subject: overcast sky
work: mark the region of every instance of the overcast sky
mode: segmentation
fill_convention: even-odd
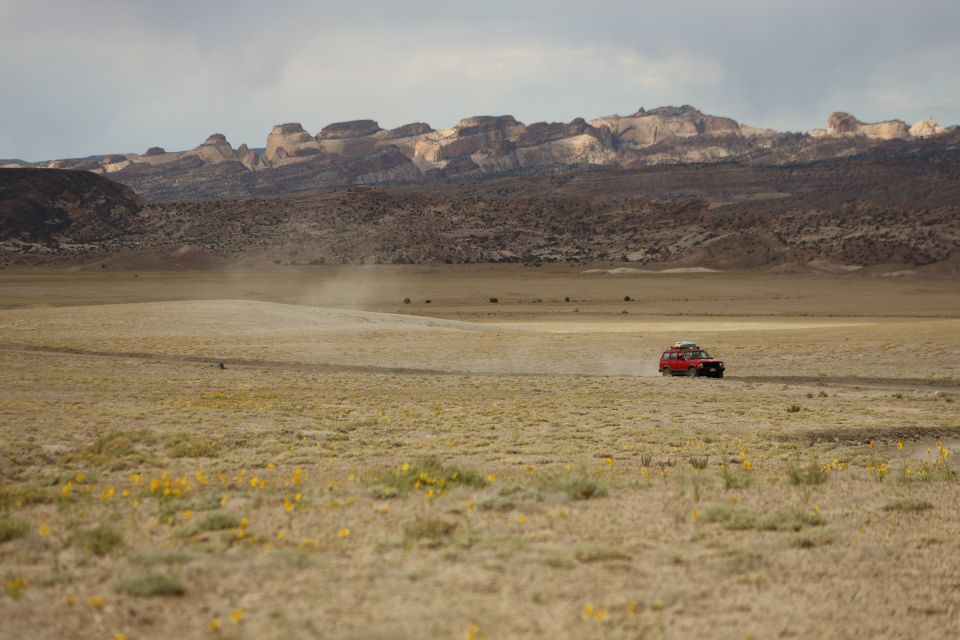
[[[510,113],[526,123],[632,113],[640,107],[687,104],[757,126],[796,131],[823,126],[830,111],[847,110],[862,120],[937,118],[943,125],[960,124],[960,2],[953,0],[665,0],[660,2],[601,0],[586,2],[523,0],[362,0],[353,2],[208,0],[0,0],[0,157],[39,160],[118,152],[141,152],[154,144],[177,151],[197,146],[209,133],[223,132],[232,144],[262,147],[273,124],[296,121],[313,134],[330,122],[371,117],[387,128],[418,120],[444,128],[469,115]]]

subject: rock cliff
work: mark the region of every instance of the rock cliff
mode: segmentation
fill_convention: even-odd
[[[630,167],[677,163],[711,163],[734,159],[761,164],[784,164],[860,154],[883,142],[911,140],[943,135],[947,130],[929,118],[908,127],[901,119],[868,124],[843,111],[830,114],[827,127],[803,135],[753,127],[729,118],[706,114],[689,105],[639,110],[627,116],[613,115],[587,121],[579,117],[567,123],[538,122],[527,125],[508,115],[466,117],[453,127],[436,129],[421,121],[387,130],[371,119],[331,123],[312,136],[300,123],[276,124],[267,136],[265,148],[259,152],[243,145],[234,149],[223,134],[213,134],[193,150],[173,153],[153,146],[143,154],[117,154],[73,160],[58,160],[32,165],[41,167],[81,169],[100,173],[135,187],[150,198],[210,197],[287,192],[379,182],[407,182],[521,171],[527,172],[573,170],[584,165]]]

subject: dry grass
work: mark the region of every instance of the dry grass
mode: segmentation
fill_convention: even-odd
[[[950,402],[959,332],[956,319],[846,318],[848,285],[814,288],[806,279],[758,277],[694,284],[690,314],[776,284],[777,296],[745,307],[782,313],[802,297],[816,318],[725,318],[630,315],[626,321],[599,297],[619,288],[613,301],[621,305],[627,283],[638,310],[666,294],[660,283],[542,278],[543,291],[533,296],[536,278],[524,275],[516,288],[494,275],[472,275],[477,293],[457,300],[459,287],[416,275],[409,289],[412,301],[432,298],[431,312],[482,326],[360,315],[337,326],[306,308],[244,305],[158,306],[138,320],[136,308],[23,309],[0,313],[4,342],[29,350],[0,350],[0,571],[11,597],[0,597],[0,636],[61,637],[330,637],[461,637],[474,627],[489,637],[718,638],[832,635],[834,618],[865,634],[936,637],[949,627],[960,515],[954,509],[925,507],[960,501],[952,454],[960,434]],[[701,339],[727,362],[731,376],[722,380],[634,376],[652,349],[687,336]],[[929,295],[927,312],[944,315],[947,303]],[[896,561],[871,564],[867,579],[862,558],[892,556]],[[852,580],[858,590],[857,608],[844,605]],[[923,368],[902,357],[914,350],[928,358]],[[651,314],[685,308],[672,298]],[[256,364],[211,365],[230,356]],[[781,584],[791,599],[760,587]],[[890,584],[898,585],[896,607],[889,605]],[[160,292],[179,288],[151,277]],[[910,618],[899,609],[932,612]],[[518,296],[546,302],[521,306]],[[785,411],[804,396],[802,411]]]

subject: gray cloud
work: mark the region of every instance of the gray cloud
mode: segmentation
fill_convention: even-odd
[[[527,122],[631,112],[640,106],[686,103],[759,126],[800,131],[822,125],[831,110],[848,110],[864,120],[935,117],[945,124],[960,123],[960,43],[952,31],[960,16],[960,4],[926,1],[809,0],[802,3],[779,0],[636,2],[600,0],[590,3],[491,0],[470,4],[432,1],[342,3],[297,1],[271,3],[239,1],[32,0],[0,0],[0,156],[34,160],[112,152],[141,151],[154,144],[177,150],[197,145],[209,133],[224,132],[232,142],[261,147],[271,124],[294,120],[314,131],[333,121],[371,116],[387,127],[424,119],[436,127],[450,126],[462,117],[483,113],[510,113]]]

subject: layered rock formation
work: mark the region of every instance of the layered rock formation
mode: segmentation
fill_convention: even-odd
[[[236,262],[246,265],[303,265],[356,263],[577,262],[618,262],[639,266],[704,266],[723,269],[838,270],[876,265],[878,274],[916,268],[956,274],[960,261],[960,130],[929,138],[875,145],[869,154],[776,166],[735,161],[583,170],[562,175],[501,175],[489,180],[433,180],[418,186],[378,186],[419,176],[419,169],[395,146],[388,145],[363,158],[346,159],[331,154],[270,170],[248,171],[236,161],[204,166],[197,155],[178,160],[210,173],[207,185],[249,186],[257,177],[281,183],[311,179],[314,184],[378,184],[347,189],[323,190],[287,197],[214,198],[148,204],[141,210],[130,189],[85,171],[0,170],[0,265],[50,262],[118,266],[130,269],[219,266]],[[589,134],[584,123],[532,127],[538,143],[527,150]],[[465,173],[481,171],[469,156],[456,156],[443,171]],[[160,188],[172,188],[169,174],[156,173]]]
[[[885,141],[904,141],[941,135],[947,131],[930,118],[909,127],[900,119],[867,124],[842,111],[830,115],[827,128],[800,135],[752,127],[729,118],[705,114],[690,105],[647,110],[642,108],[630,115],[601,117],[588,122],[581,118],[565,123],[536,122],[527,126],[510,115],[469,117],[446,129],[434,129],[426,123],[412,123],[386,131],[373,119],[331,123],[312,135],[299,122],[274,125],[261,153],[242,145],[235,149],[222,134],[213,134],[195,149],[172,153],[155,146],[143,154],[118,154],[78,160],[57,160],[33,166],[81,169],[105,174],[132,186],[152,199],[274,194],[378,182],[408,182],[516,172],[553,172],[587,166],[632,167],[676,163],[708,163],[734,159],[763,164],[803,162],[860,154]]]
[[[828,126],[826,130],[815,130],[810,133],[816,137],[830,136],[835,137],[862,137],[879,140],[890,140],[897,139],[906,140],[911,138],[910,128],[903,120],[891,120],[874,123],[863,123],[849,113],[843,112],[833,112],[828,119]]]

